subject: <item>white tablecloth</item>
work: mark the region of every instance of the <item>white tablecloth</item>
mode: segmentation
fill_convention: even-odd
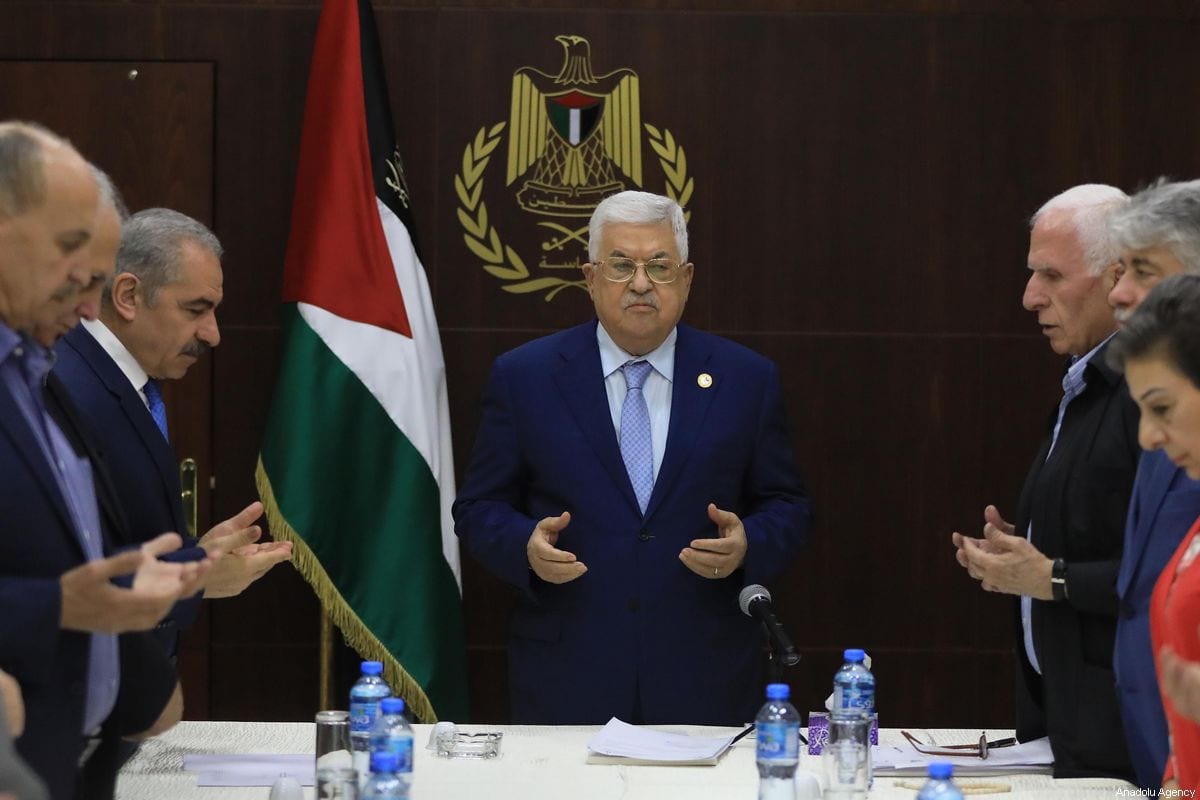
[[[504,735],[499,759],[478,761],[437,758],[424,749],[432,726],[416,724],[413,800],[666,800],[683,797],[689,800],[752,800],[758,795],[753,737],[739,741],[717,766],[681,767],[588,765],[586,743],[598,727],[462,726],[464,730],[502,730]],[[315,732],[313,723],[184,722],[164,735],[147,742],[121,773],[117,791],[118,800],[190,800],[194,798],[266,800],[268,788],[197,788],[195,776],[183,770],[184,753],[313,753]],[[1100,779],[1054,780],[1046,775],[1016,775],[1000,778],[960,779],[962,785],[980,781],[1008,783],[1012,792],[991,797],[1036,800],[1114,800],[1119,790],[1133,788],[1124,782]],[[898,779],[877,778],[870,795],[873,800],[913,800],[916,792]],[[970,741],[980,733],[976,731],[933,731],[937,741]],[[662,728],[700,735],[730,735],[736,728]],[[800,769],[820,770],[820,758],[803,755]],[[900,735],[895,730],[881,731],[885,744]],[[989,731],[995,738],[1005,732]],[[305,797],[314,797],[310,787]]]

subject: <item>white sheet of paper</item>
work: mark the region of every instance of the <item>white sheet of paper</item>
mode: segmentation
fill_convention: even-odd
[[[664,733],[647,728],[635,726],[613,718],[587,743],[588,750],[601,755],[628,758],[665,763],[690,762],[716,758],[730,746],[733,736],[718,738],[689,736],[685,734]]]
[[[184,770],[197,773],[197,786],[216,786],[233,787],[272,786],[280,776],[286,775],[295,779],[303,786],[315,786],[314,759],[313,755],[267,754],[184,754]]]
[[[881,746],[874,748],[872,754],[874,770],[882,774],[897,774],[902,771],[908,774],[923,775],[928,764],[934,761],[952,763],[955,767],[955,775],[981,775],[1026,772],[1049,772],[1053,764],[1053,757],[1048,738],[1043,738],[1007,747],[990,749],[987,760],[976,757],[954,757],[942,755],[933,756],[920,753],[908,742],[893,746]]]

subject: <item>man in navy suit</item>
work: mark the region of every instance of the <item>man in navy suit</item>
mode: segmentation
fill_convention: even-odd
[[[737,610],[738,591],[748,583],[767,583],[782,573],[808,538],[809,498],[796,469],[785,425],[778,373],[772,362],[733,342],[679,324],[693,278],[683,212],[671,198],[626,191],[600,202],[590,221],[589,261],[582,270],[598,319],[521,346],[497,359],[483,401],[483,414],[470,467],[453,509],[458,537],[475,559],[518,591],[509,648],[512,719],[527,724],[603,723],[613,716],[635,723],[742,724],[762,702],[762,637],[758,624]]]
[[[46,307],[67,303],[112,269],[112,259],[91,253],[92,235],[103,212],[91,169],[68,144],[41,127],[6,122],[0,125],[0,441],[0,589],[0,667],[18,679],[27,709],[27,725],[17,744],[20,754],[35,768],[57,800],[75,795],[78,762],[88,743],[115,710],[125,723],[117,735],[133,733],[164,719],[168,696],[174,696],[175,678],[160,655],[140,645],[137,637],[115,637],[118,633],[152,628],[179,597],[195,591],[209,563],[165,564],[156,557],[179,546],[178,536],[165,534],[140,548],[107,558],[111,532],[121,527],[121,513],[109,489],[103,464],[59,382],[48,378],[49,353],[28,335]],[[139,702],[120,703],[125,661],[154,685],[141,685]],[[133,575],[124,587],[113,583],[112,578]]]
[[[223,296],[220,242],[201,222],[169,209],[147,209],[124,220],[115,271],[101,292],[99,314],[66,334],[56,348],[57,361],[54,372],[72,394],[110,460],[115,489],[129,518],[128,544],[140,544],[164,530],[186,531],[177,461],[168,438],[166,413],[159,382],[179,378],[221,338],[214,313]],[[250,542],[218,558],[206,579],[204,597],[226,597],[238,594],[276,564],[291,557],[291,542],[258,543]],[[262,505],[256,501],[197,540],[189,537],[177,558],[198,558],[219,548],[222,535],[253,527],[256,539],[260,532],[252,523],[261,515]],[[173,613],[155,633],[168,653],[174,654],[180,630],[187,627],[198,612],[198,599]]]
[[[1120,609],[1117,621],[1114,665],[1125,730],[1139,785],[1146,788],[1160,787],[1169,751],[1167,726],[1162,706],[1150,637],[1149,606],[1155,583],[1186,532],[1200,514],[1200,485],[1167,458],[1163,449],[1141,454],[1126,525],[1123,555],[1117,580]],[[1183,183],[1160,183],[1135,195],[1128,206],[1110,219],[1110,229],[1121,252],[1122,275],[1108,297],[1120,323],[1129,317],[1159,280],[1183,272],[1200,272],[1200,180]]]

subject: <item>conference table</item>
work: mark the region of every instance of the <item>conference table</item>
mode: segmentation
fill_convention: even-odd
[[[588,764],[586,743],[600,727],[493,726],[481,725],[460,726],[471,731],[495,730],[503,733],[499,758],[485,760],[442,759],[425,749],[432,725],[414,725],[414,800],[673,800],[731,800],[756,797],[758,780],[753,736],[737,741],[716,766],[645,766]],[[313,723],[185,722],[146,743],[121,772],[116,793],[118,800],[266,800],[268,787],[198,787],[196,775],[183,769],[184,754],[301,754],[314,752],[315,728]],[[1108,800],[1135,792],[1129,783],[1104,779],[1053,780],[1048,774],[1017,774],[959,779],[961,786],[993,789],[990,796],[1006,800]],[[913,800],[921,779],[877,777],[870,793],[871,800]],[[655,726],[659,730],[717,737],[737,733],[736,728]],[[929,730],[938,742],[971,741],[979,737],[979,730]],[[820,757],[802,754],[800,770],[821,771]],[[898,741],[901,733],[896,728],[880,731],[881,745]],[[305,788],[305,798],[315,797],[312,787]],[[1007,732],[989,730],[989,736],[1004,736]]]

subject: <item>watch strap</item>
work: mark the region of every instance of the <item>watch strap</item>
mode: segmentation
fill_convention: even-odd
[[[1068,596],[1067,589],[1067,566],[1065,560],[1061,558],[1058,558],[1053,561],[1052,569],[1051,586],[1054,601],[1062,601],[1067,600]]]

